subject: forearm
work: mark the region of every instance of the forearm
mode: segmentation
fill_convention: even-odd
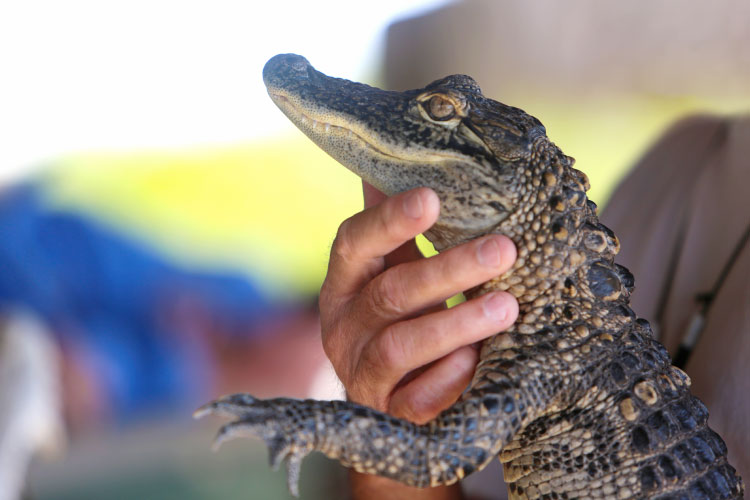
[[[386,478],[357,472],[352,470],[349,475],[353,500],[381,500],[385,498],[393,500],[463,500],[463,496],[459,484],[455,484],[448,486],[440,486],[432,488],[414,488]]]

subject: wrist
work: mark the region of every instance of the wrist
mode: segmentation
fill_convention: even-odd
[[[459,484],[425,488],[419,488],[411,487],[390,479],[369,474],[365,474],[350,470],[349,475],[350,486],[353,500],[380,500],[384,498],[391,500],[463,500],[463,496]]]

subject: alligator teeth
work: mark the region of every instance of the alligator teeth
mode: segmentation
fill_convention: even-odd
[[[317,120],[313,120],[312,125],[312,129],[314,130],[316,129],[318,124]]]

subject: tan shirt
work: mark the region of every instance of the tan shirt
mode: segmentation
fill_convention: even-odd
[[[642,159],[614,193],[601,218],[620,238],[622,249],[616,260],[631,270],[636,280],[631,305],[638,315],[651,321],[661,341],[674,356],[697,307],[696,295],[710,291],[750,225],[750,116],[728,118],[699,116],[683,120],[666,133]],[[707,313],[705,327],[685,367],[693,382],[691,391],[710,408],[709,425],[723,437],[729,448],[729,461],[746,481],[750,479],[750,245],[749,241],[742,249]]]

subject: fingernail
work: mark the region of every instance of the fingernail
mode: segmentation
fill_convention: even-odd
[[[483,265],[488,267],[495,268],[499,267],[501,262],[500,249],[495,237],[490,237],[480,244],[477,250],[478,261]]]
[[[503,322],[507,316],[507,302],[501,293],[490,293],[484,301],[483,304],[484,311],[487,316],[493,320]]]
[[[420,196],[418,192],[414,192],[409,194],[405,199],[403,203],[404,205],[404,211],[406,214],[408,216],[415,219],[421,218],[424,212],[422,201]]]

